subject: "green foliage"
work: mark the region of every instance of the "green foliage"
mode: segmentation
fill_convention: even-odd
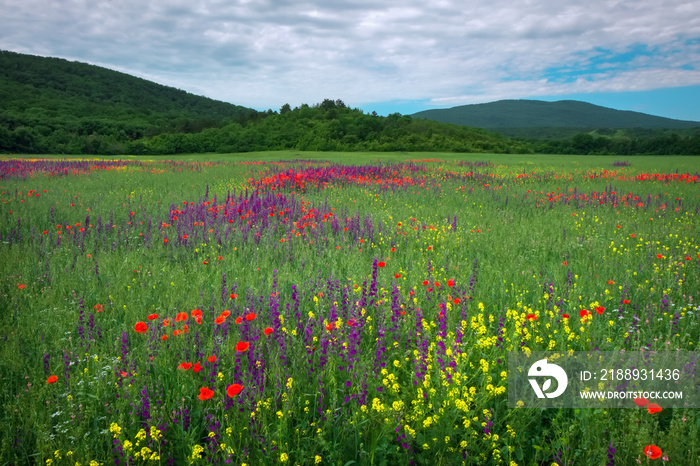
[[[283,105],[279,114],[275,113],[254,123],[245,126],[235,123],[197,133],[183,134],[163,134],[144,142],[147,152],[155,154],[169,154],[193,152],[220,152],[224,153],[272,150],[337,151],[429,151],[438,148],[445,151],[463,152],[530,153],[529,143],[516,142],[482,129],[463,127],[416,119],[396,113],[385,117],[369,115],[358,109],[348,108],[343,102],[327,99],[314,106],[304,105],[291,109]]]
[[[657,133],[655,137],[641,138],[631,138],[623,135],[614,137],[598,136],[594,133],[580,133],[567,140],[531,141],[535,152],[547,153],[594,155],[700,155],[700,133],[688,136],[683,136],[673,133]]]
[[[115,154],[143,150],[142,145],[133,142],[146,137],[152,137],[163,132],[182,133],[197,132],[233,121],[245,122],[258,116],[254,110],[190,94],[183,91],[96,66],[54,58],[46,58],[0,51],[0,152],[34,153],[47,152],[81,154]]]
[[[53,58],[45,58],[0,51],[0,152],[84,154],[169,154],[215,152],[241,152],[288,149],[304,150],[391,151],[442,150],[460,152],[530,152],[529,144],[512,141],[487,131],[429,122],[395,114],[385,118],[348,108],[342,100],[326,99],[315,106],[303,105],[292,110],[288,103],[276,111],[261,112],[193,95],[100,67]]]

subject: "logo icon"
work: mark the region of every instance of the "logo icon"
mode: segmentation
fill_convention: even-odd
[[[528,379],[538,398],[555,398],[561,395],[565,390],[568,384],[568,377],[565,371],[559,366],[552,363],[548,363],[546,358],[537,361],[531,366],[528,372],[528,377],[548,377],[541,388],[536,379]],[[550,388],[552,384],[552,378],[557,381],[557,388],[552,392],[547,392]]]

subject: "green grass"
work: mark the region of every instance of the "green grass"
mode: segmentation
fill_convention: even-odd
[[[102,157],[144,163],[74,175],[0,179],[0,295],[0,405],[0,464],[115,464],[166,464],[170,458],[177,464],[316,464],[407,464],[605,464],[612,443],[615,464],[635,464],[647,445],[658,445],[674,465],[700,462],[699,420],[696,409],[667,408],[653,416],[642,409],[508,409],[507,351],[658,349],[695,351],[698,343],[697,301],[700,297],[699,186],[698,182],[642,180],[637,175],[697,172],[698,157],[630,157],[631,167],[613,168],[616,157],[421,153],[340,153],[290,151],[165,157]],[[395,164],[408,160],[438,160],[412,163],[428,171],[410,172],[411,165],[391,166],[390,183],[341,180],[337,172],[326,185],[311,176],[303,185],[261,188],[248,180],[269,180],[282,170],[324,166],[323,161],[349,165]],[[222,223],[225,196],[260,190],[263,205],[247,204]],[[606,308],[587,322],[578,322],[580,309]],[[202,372],[177,370],[182,362],[202,363]],[[224,393],[233,382],[245,387],[232,399]],[[203,386],[215,390],[211,400],[197,399]],[[288,216],[292,221],[317,225],[300,229],[280,220]],[[301,159],[318,160],[320,164],[268,163]],[[239,354],[235,348],[238,341],[250,341],[250,350]],[[345,232],[343,222],[334,230],[332,219],[354,219]],[[232,312],[223,325],[213,323],[226,309]],[[145,335],[134,331],[137,321],[149,324]],[[195,323],[192,310],[202,310],[202,325]],[[187,312],[187,321],[174,322],[179,312]],[[321,213],[316,220],[308,217],[310,208]],[[635,315],[649,323],[632,324]],[[619,204],[609,201],[614,190]]]

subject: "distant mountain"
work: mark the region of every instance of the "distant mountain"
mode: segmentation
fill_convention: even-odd
[[[255,110],[191,94],[184,91],[97,66],[55,58],[50,58],[0,51],[0,151],[29,152],[56,151],[70,153],[91,153],[105,144],[110,145],[112,152],[118,152],[130,141],[167,132],[198,132],[205,128],[218,127],[233,121],[245,121],[258,115]]]
[[[532,100],[503,100],[489,103],[459,106],[447,109],[426,110],[412,115],[414,117],[442,122],[489,129],[508,135],[521,137],[538,134],[546,138],[546,133],[571,135],[580,132],[589,132],[596,129],[621,129],[634,128],[657,129],[673,129],[680,130],[700,127],[700,122],[678,120],[650,115],[638,112],[617,110],[579,101],[568,100],[552,102]],[[553,129],[546,132],[545,128]]]

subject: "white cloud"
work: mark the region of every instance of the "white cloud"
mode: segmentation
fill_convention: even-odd
[[[245,1],[207,0],[198,2],[171,0],[148,2],[133,0],[66,1],[28,0],[20,2],[0,1],[0,48],[94,63],[226,101],[257,108],[278,108],[283,104],[317,103],[325,98],[340,98],[352,106],[396,100],[426,100],[440,106],[491,100],[593,92],[609,92],[700,85],[700,2],[678,0],[635,1],[507,0],[452,2],[403,1],[401,5],[386,0],[366,1],[279,0]]]

